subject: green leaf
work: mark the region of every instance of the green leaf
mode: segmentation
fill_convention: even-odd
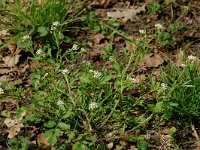
[[[62,131],[59,129],[55,129],[54,134],[56,137],[61,136],[63,135]]]
[[[168,132],[169,135],[172,136],[176,133],[177,129],[174,127],[170,128],[170,130]]]
[[[154,113],[159,113],[163,111],[163,104],[164,106],[163,102],[159,102],[155,104],[157,105],[154,107]]]
[[[45,127],[50,128],[54,127],[56,124],[56,122],[51,120],[50,120],[44,123],[44,125]]]
[[[32,122],[35,122],[36,123],[41,121],[41,118],[40,118],[34,114],[33,114],[29,116],[25,119]]]
[[[47,35],[48,33],[48,31],[46,27],[44,27],[40,26],[39,28],[38,26],[38,31],[41,37],[43,37]]]
[[[101,80],[101,84],[105,84],[110,80],[112,79],[112,75],[110,74],[106,76],[103,76]]]
[[[145,139],[143,138],[145,137],[137,136],[129,136],[125,138],[127,139],[127,140],[131,142],[137,142]]]
[[[48,143],[52,145],[55,145],[57,142],[57,138],[54,134],[52,135],[48,138]]]
[[[64,113],[62,117],[61,118],[61,119],[65,119],[70,117],[73,113],[71,110],[69,110],[65,113]]]
[[[67,124],[63,122],[59,122],[58,125],[60,128],[60,129],[65,130],[69,130],[70,129],[70,125]]]
[[[54,130],[54,129],[49,129],[51,130],[44,131],[46,132],[41,135],[45,138],[51,137],[50,136],[53,134]]]
[[[146,140],[142,140],[137,143],[138,150],[147,150],[148,146],[148,142],[144,141]]]
[[[81,82],[86,83],[90,83],[91,81],[89,78],[89,76],[85,75],[81,76],[80,75],[79,79]]]
[[[88,150],[88,148],[85,144],[78,142],[77,142],[73,145],[72,150]]]
[[[71,132],[68,134],[68,137],[71,141],[75,136],[75,132]]]

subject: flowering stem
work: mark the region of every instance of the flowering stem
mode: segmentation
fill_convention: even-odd
[[[69,94],[69,97],[74,105],[75,105],[75,102],[71,95],[71,90],[68,78],[65,74],[65,79],[67,83],[68,90]]]
[[[152,113],[151,115],[138,125],[131,129],[125,132],[126,133],[128,133],[135,130],[147,122],[152,118],[154,114]]]
[[[92,131],[92,127],[91,126],[90,121],[87,114],[85,110],[79,108],[76,110],[81,110],[79,111],[83,112],[84,116],[85,116],[88,123],[88,127],[89,131]]]
[[[104,120],[102,124],[101,122],[100,128],[105,125],[105,124],[111,116],[115,110],[118,105],[119,102],[121,98],[119,98],[116,102],[112,110],[105,120]]]

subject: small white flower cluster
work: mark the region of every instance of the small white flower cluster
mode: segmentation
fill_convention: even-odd
[[[89,61],[88,61],[85,60],[81,62],[89,66],[90,64],[91,66],[91,62]]]
[[[77,44],[73,44],[72,48],[71,49],[75,51],[79,49],[79,46]]]
[[[101,76],[101,72],[96,71],[92,70],[89,70],[90,73],[93,73],[94,78],[99,78]]]
[[[87,51],[85,48],[81,48],[80,51],[84,52],[88,52]]]
[[[65,69],[61,71],[63,75],[64,73],[64,75],[68,73],[69,73],[68,69]]]
[[[43,53],[42,49],[38,49],[36,52],[37,55],[41,55]]]
[[[130,77],[129,79],[133,84],[138,83],[139,83],[137,79],[135,78]]]
[[[166,89],[164,90],[168,89],[168,85],[164,83],[161,83],[161,85],[162,89]]]
[[[64,105],[64,102],[60,100],[57,102],[57,105]]]
[[[156,25],[155,23],[155,27],[158,29],[163,29],[164,28],[161,24],[157,23]]]
[[[31,36],[30,35],[26,35],[22,37],[22,42],[24,42],[31,39]]]
[[[50,30],[53,31],[57,29],[57,27],[61,24],[57,21],[55,22],[53,22]]]
[[[181,67],[186,67],[186,65],[185,64],[181,64]]]
[[[98,108],[98,104],[95,102],[93,102],[89,104],[89,109],[93,109]]]
[[[197,60],[197,57],[192,55],[190,55],[186,58],[189,58],[187,59],[193,61]]]
[[[4,94],[4,92],[3,88],[0,87],[0,95],[3,94]]]
[[[145,30],[141,29],[139,31],[140,34],[145,34]]]
[[[48,73],[45,73],[44,78],[48,76]]]

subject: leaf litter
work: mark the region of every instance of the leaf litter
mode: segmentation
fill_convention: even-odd
[[[128,8],[107,8],[113,5],[112,1],[100,1],[102,2],[97,1],[95,6],[99,5],[99,7],[103,7],[104,9],[102,13],[106,13],[106,17],[118,19],[124,23],[129,22],[135,22],[134,25],[137,24],[139,28],[141,24],[145,24],[146,20],[140,16],[136,18],[136,15],[141,13],[146,12],[146,5],[139,7],[132,6]],[[159,76],[160,72],[159,67],[169,60],[165,53],[157,52],[159,53],[150,53],[145,56],[140,60],[138,70],[147,71],[150,69],[153,69],[155,76]],[[19,67],[18,63],[21,56],[20,54],[5,56],[3,61],[4,63],[0,65],[0,82],[7,80],[12,80],[8,74],[12,73],[14,67],[15,69]],[[91,50],[91,51],[87,53],[88,57],[85,59],[90,60],[98,55],[104,55],[100,49],[105,47],[110,44],[115,44],[108,40],[107,41],[105,36],[100,34],[94,36],[92,43],[87,42]],[[15,119],[8,118],[5,122],[6,126],[10,129],[9,133],[10,137],[15,137],[19,132],[23,125]],[[156,141],[160,144],[160,149],[166,148],[167,144],[172,144],[168,136],[166,136],[166,132],[153,131],[150,135],[152,139],[156,135],[156,140],[159,139],[162,141]],[[183,57],[184,50],[180,49],[175,55],[171,55],[170,59],[175,62],[178,67],[181,67],[184,61]],[[146,78],[146,74],[136,75],[137,80],[145,81],[147,77]],[[41,139],[40,135],[36,138],[43,144],[47,144],[47,139]],[[107,137],[107,141],[112,141],[113,135],[114,133],[110,132],[113,133]],[[108,147],[113,148],[116,144],[113,142],[109,142]],[[24,72],[31,66],[29,65],[24,65],[23,71]],[[151,22],[151,16],[147,16],[149,21],[149,25],[155,22]],[[195,143],[197,150],[199,147],[199,140]],[[154,2],[156,0],[146,0],[147,3]],[[40,65],[36,64],[33,64],[34,68],[36,68]],[[127,50],[131,51],[133,47],[130,46]],[[185,18],[182,16],[177,19],[181,20]],[[102,44],[101,42],[103,38],[106,42]],[[156,147],[152,147],[152,149],[156,149],[159,145],[156,145]],[[132,149],[137,149],[133,144]],[[12,51],[16,48],[10,48]],[[133,25],[133,27],[132,31],[135,30]],[[137,32],[134,36],[132,37],[136,37]],[[4,34],[8,34],[5,32],[4,30]],[[9,47],[15,47],[14,45]],[[154,146],[152,143],[150,146]],[[197,13],[197,18],[199,18]],[[12,126],[14,128],[11,130]],[[115,1],[116,3],[119,1]],[[167,128],[166,126],[167,130],[170,130]],[[158,17],[155,18],[158,19]],[[138,20],[139,17],[139,22]],[[133,32],[128,32],[131,33]]]

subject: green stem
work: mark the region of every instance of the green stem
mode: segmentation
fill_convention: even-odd
[[[118,104],[120,100],[120,97],[115,104],[112,110],[105,120],[104,120],[102,124],[101,122],[100,128],[103,127],[108,120],[111,116],[115,110],[118,105]]]
[[[147,122],[152,118],[154,114],[152,113],[151,115],[138,125],[131,129],[125,132],[126,133],[128,133],[135,130],[140,127]]]

